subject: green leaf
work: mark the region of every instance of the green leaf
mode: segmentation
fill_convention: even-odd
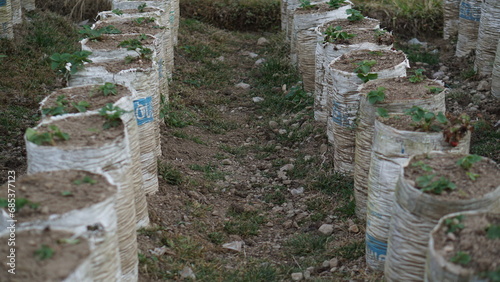
[[[436,117],[437,121],[441,123],[442,124],[447,124],[448,122],[448,120],[445,115],[441,112],[439,112]]]
[[[389,115],[387,109],[383,108],[377,108],[376,111],[377,109],[377,114],[381,117],[388,117]]]
[[[41,247],[34,252],[35,257],[41,260],[49,259],[54,255],[55,251],[47,245],[43,244]]]
[[[97,183],[98,182],[89,176],[84,176],[82,179],[78,179],[72,182],[76,185],[86,184],[90,184],[93,185]]]
[[[477,174],[467,171],[466,174],[472,181],[474,181],[481,175]]]
[[[492,239],[500,239],[500,225],[489,225],[487,229],[487,238]]]
[[[62,190],[61,195],[65,197],[68,196],[72,196],[72,192],[70,191],[63,191]]]
[[[464,224],[462,222],[464,218],[463,214],[452,218],[449,218],[445,219],[445,224],[448,228],[447,233],[454,233],[460,229],[462,229],[464,228]]]
[[[481,161],[482,159],[482,157],[478,155],[476,155],[472,154],[474,155],[469,155],[459,159],[456,163],[458,165],[463,168],[463,169],[468,170],[477,162]]]
[[[467,265],[471,260],[471,258],[469,254],[465,252],[459,251],[451,258],[450,259],[451,262],[462,265]]]

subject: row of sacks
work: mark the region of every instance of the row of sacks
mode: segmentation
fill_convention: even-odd
[[[14,39],[14,31],[13,27],[18,24],[22,23],[23,10],[28,11],[35,10],[36,6],[35,0],[5,0],[0,2],[0,38]]]
[[[335,170],[341,173],[354,176],[354,190],[357,217],[366,221],[366,259],[370,268],[386,272],[386,279],[393,281],[422,280],[427,240],[422,240],[441,217],[451,212],[480,209],[491,210],[499,206],[498,166],[486,158],[482,160],[495,168],[484,176],[493,178],[491,182],[482,183],[482,192],[468,192],[458,201],[440,199],[442,193],[422,192],[425,185],[436,185],[442,178],[436,173],[427,173],[428,183],[415,183],[415,179],[410,180],[411,198],[406,200],[410,205],[405,212],[398,210],[397,215],[404,218],[398,221],[393,219],[393,210],[397,200],[396,193],[403,169],[412,156],[438,151],[451,154],[454,159],[471,158],[469,154],[471,123],[467,115],[455,116],[445,112],[445,95],[447,90],[441,81],[427,79],[420,69],[407,74],[409,63],[404,53],[392,50],[392,36],[379,28],[379,21],[364,17],[351,9],[349,1],[321,1],[307,5],[290,0],[282,2],[282,16],[284,29],[291,44],[291,61],[297,65],[302,76],[306,91],[314,91],[316,120],[326,123],[328,139],[333,148],[333,161]],[[420,209],[431,210],[434,216],[428,225],[423,224]],[[390,256],[389,231],[395,230],[394,251],[403,253]],[[473,186],[468,183],[452,184],[452,188],[459,194]],[[383,262],[389,258],[393,259],[392,264]],[[462,171],[462,175],[471,175],[469,171]],[[424,204],[416,204],[421,199],[425,199]],[[331,8],[334,3],[340,4],[337,8]],[[436,204],[428,202],[435,197]],[[419,250],[411,249],[417,245]],[[411,270],[416,265],[417,271]]]
[[[138,281],[138,259],[136,230],[149,225],[149,220],[146,196],[158,192],[157,160],[161,155],[160,132],[160,106],[168,101],[168,82],[172,75],[173,61],[173,47],[176,43],[178,16],[178,1],[114,1],[113,12],[101,12],[99,21],[93,25],[92,30],[110,30],[110,26],[121,31],[121,34],[99,34],[98,38],[89,38],[81,41],[83,51],[87,51],[89,62],[68,78],[68,87],[53,92],[41,102],[42,121],[35,127],[27,130],[25,136],[28,163],[27,174],[7,184],[15,193],[15,206],[3,209],[0,224],[3,236],[13,236],[8,227],[16,220],[14,235],[29,241],[17,240],[16,245],[18,275],[27,281],[39,280],[62,281]],[[38,269],[31,264],[33,243],[37,246],[37,252],[52,254],[45,258],[47,264]],[[2,195],[6,200],[13,196]],[[75,248],[82,252],[73,253]]]

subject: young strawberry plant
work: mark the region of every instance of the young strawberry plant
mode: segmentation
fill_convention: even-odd
[[[145,8],[147,7],[147,4],[145,3],[141,4],[137,7],[137,10],[141,13],[145,12]]]
[[[467,265],[471,260],[471,258],[469,254],[465,252],[459,251],[454,255],[454,256],[450,258],[450,261],[457,264],[463,265]]]
[[[88,111],[86,110],[90,107],[90,103],[86,101],[81,101],[77,102],[72,102],[71,104],[77,111],[82,113]]]
[[[87,57],[92,53],[88,51],[78,51],[71,54],[67,53],[62,54],[58,53],[53,54],[50,58],[51,62],[51,68],[56,71],[62,73],[64,81],[66,85],[71,75],[75,74],[78,70],[82,69],[85,62],[93,62]]]
[[[360,21],[364,19],[365,18],[360,11],[359,11],[355,9],[348,9],[347,8],[346,13],[351,16],[348,16],[347,18],[349,21],[354,22]]]
[[[121,115],[127,112],[119,107],[118,106],[114,106],[112,103],[108,103],[108,104],[99,110],[99,114],[107,119],[103,126],[104,129],[107,129],[119,126],[121,123],[121,118],[120,120]]]
[[[93,185],[97,183],[98,182],[89,176],[85,176],[72,182],[76,185],[86,184],[90,184]]]
[[[405,114],[410,116],[415,123],[413,125],[417,128],[419,128],[426,132],[435,131],[441,131],[442,128],[434,124],[435,120],[444,125],[448,124],[448,120],[445,115],[441,111],[437,114],[432,113],[417,106],[413,106],[412,108],[405,110]]]
[[[443,136],[445,137],[445,141],[454,147],[458,146],[458,142],[466,136],[468,132],[472,131],[473,127],[470,123],[470,117],[466,114],[462,114],[458,117],[447,114],[447,119],[448,117],[449,122],[448,126],[443,130]]]
[[[357,67],[355,68],[354,72],[356,72],[358,77],[365,83],[369,81],[369,80],[373,80],[378,78],[378,74],[376,73],[370,73],[372,65],[373,67],[377,62],[374,60],[363,60],[362,62],[358,62],[356,63]]]
[[[500,239],[500,225],[496,225],[492,224],[486,228],[486,234],[487,238],[492,239]]]
[[[117,94],[117,89],[115,84],[108,82],[105,83],[105,84],[98,87],[98,90],[105,96],[113,95],[113,96]]]
[[[112,12],[117,15],[123,15],[123,11],[120,9],[113,9]]]
[[[68,134],[61,131],[57,126],[53,125],[48,125],[48,132],[39,132],[30,127],[26,131],[26,136],[27,140],[37,145],[55,145],[56,140],[66,141],[70,138]]]
[[[341,26],[332,27],[334,26],[329,26],[324,33],[326,35],[324,41],[324,43],[330,42],[331,43],[347,43],[348,39],[352,38],[356,36],[355,34],[350,34],[346,32],[342,31],[341,32],[342,28]]]
[[[387,89],[383,87],[378,87],[377,90],[373,90],[368,93],[367,95],[367,99],[370,104],[373,105],[377,103],[383,102],[385,98],[385,93],[383,92]]]
[[[39,248],[40,249],[35,250],[34,254],[37,259],[40,260],[44,260],[52,258],[55,252],[52,248],[44,244]]]
[[[55,116],[65,114],[67,113],[66,108],[67,104],[68,106],[68,101],[66,100],[66,96],[62,95],[61,95],[56,98],[56,106],[49,108],[42,108],[42,114],[46,115]]]
[[[134,22],[138,25],[146,24],[154,22],[156,19],[153,17],[139,17],[134,20]]]
[[[439,87],[433,86],[429,87],[427,87],[431,93],[436,94],[441,93],[444,89]]]
[[[428,165],[421,160],[417,162],[411,164],[412,167],[417,167],[421,169],[423,171],[428,172],[433,171],[432,167]]]
[[[417,177],[416,182],[417,187],[421,188],[422,191],[440,195],[443,191],[448,190],[452,190],[456,189],[456,184],[455,184],[448,179],[442,176],[435,180],[436,174],[432,174],[428,175],[425,175]]]
[[[459,159],[456,164],[458,165],[465,170],[466,170],[466,175],[473,181],[475,181],[479,176],[479,174],[474,173],[470,171],[470,170],[474,164],[474,163],[478,162],[482,160],[482,157],[477,155],[469,155]]]
[[[337,9],[343,5],[347,3],[346,2],[345,0],[330,0],[326,3],[328,4],[330,8],[335,9]]]
[[[138,53],[140,59],[143,59],[150,60],[153,52],[150,48],[144,47],[142,43],[139,39],[131,39],[129,40],[125,40],[119,43],[118,47],[123,47],[127,49],[127,50],[134,51]],[[128,57],[130,58],[127,59],[126,57],[126,61],[130,61],[131,59],[133,62],[133,58]]]
[[[111,25],[106,26],[98,29],[93,29],[88,25],[84,25],[81,30],[78,31],[78,33],[82,34],[83,38],[87,38],[92,41],[100,41],[103,39],[103,35],[106,34],[120,34],[121,32],[120,30]]]
[[[424,69],[416,69],[418,70],[414,70],[414,74],[408,77],[408,80],[413,83],[417,83],[422,81],[425,80],[426,77],[423,74]]]
[[[445,224],[447,228],[447,233],[454,233],[461,229],[462,229],[465,227],[462,221],[464,218],[463,214],[455,217],[445,219]]]
[[[306,9],[307,10],[311,9],[315,7],[315,5],[311,4],[311,1],[309,0],[299,0],[300,4],[300,8]]]
[[[387,109],[383,108],[377,108],[376,110],[378,115],[381,117],[385,118],[389,117],[389,113],[388,113]]]
[[[14,199],[10,198],[8,199],[4,198],[0,198],[0,208],[4,208],[9,210],[10,213],[12,211],[11,209],[13,208],[13,212],[19,212],[22,208],[26,206],[30,208],[36,210],[39,206],[39,204],[37,203],[32,202],[25,198],[18,198]]]

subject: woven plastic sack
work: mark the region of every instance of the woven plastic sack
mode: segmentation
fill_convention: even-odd
[[[21,0],[11,0],[12,18],[12,24],[14,25],[22,23],[22,15]]]
[[[436,236],[440,233],[446,232],[446,226],[445,221],[459,216],[463,216],[468,219],[472,219],[479,222],[485,216],[490,216],[494,218],[500,218],[500,213],[490,213],[479,211],[465,211],[456,213],[449,214],[441,218],[436,226],[432,230],[430,235],[425,268],[425,281],[431,282],[452,281],[459,281],[482,282],[486,281],[484,277],[481,277],[479,273],[475,273],[472,269],[463,267],[457,264],[448,261],[435,249]]]
[[[114,102],[113,105],[128,111],[121,116],[129,137],[129,146],[131,151],[132,165],[131,171],[134,190],[135,205],[137,222],[136,227],[137,229],[145,227],[149,225],[149,219],[147,202],[145,194],[144,184],[142,172],[142,166],[140,160],[140,147],[137,122],[134,115],[133,100],[138,94],[133,90],[131,90],[130,95],[122,97]],[[49,119],[43,113],[42,109],[44,108],[48,100],[55,100],[54,93],[52,93],[43,100],[40,104],[40,112],[42,112],[42,119]],[[92,112],[97,113],[99,109],[93,109],[91,105],[87,112]],[[70,90],[75,87],[69,87],[65,89]]]
[[[500,38],[500,1],[494,0],[484,0],[481,9],[481,18],[479,26],[478,36],[476,50],[476,55],[474,63],[474,69],[481,75],[491,75],[493,67],[492,63],[495,59],[497,42]]]
[[[357,75],[357,73],[344,71],[335,69],[335,62],[343,57],[339,57],[332,61],[325,75],[328,86],[327,106],[332,111],[330,117],[327,122],[327,132],[329,142],[333,144],[334,155],[333,160],[335,170],[341,173],[352,175],[354,171],[355,128],[355,121],[359,106],[360,95],[358,91],[359,86],[364,83]],[[395,62],[395,65],[387,69],[370,73],[377,73],[379,79],[393,77],[406,76],[406,70],[409,66],[409,62],[405,54],[403,62]]]
[[[494,97],[499,98],[500,98],[500,40],[499,38],[497,45],[496,57],[495,58],[492,73],[492,81],[491,92]]]
[[[368,42],[346,45],[348,44],[337,44],[325,42],[325,36],[324,32],[331,22],[332,21],[327,21],[315,28],[316,38],[315,65],[314,108],[314,116],[316,120],[326,123],[328,117],[327,98],[327,83],[325,79],[325,75],[328,64],[341,55],[354,50],[360,50],[364,49],[375,50],[390,49],[391,46],[385,45],[380,45]],[[374,19],[368,22],[367,29],[375,29],[379,28],[379,21]],[[346,29],[346,32],[355,33],[355,29]]]
[[[316,61],[316,52],[317,38],[315,29],[321,24],[328,20],[328,21],[342,18],[347,18],[346,10],[352,8],[351,4],[349,1],[348,4],[334,10],[321,13],[308,14],[311,15],[295,13],[294,18],[294,29],[292,39],[292,56],[293,58],[294,44],[297,56],[299,73],[301,74],[304,87],[304,90],[308,92],[313,92],[315,87]]]
[[[28,141],[25,136],[28,165],[27,172],[30,174],[38,172],[71,169],[85,170],[97,173],[105,172],[109,174],[118,188],[116,207],[118,234],[118,240],[122,274],[121,281],[135,281],[138,276],[138,265],[136,231],[136,219],[134,199],[134,192],[131,169],[131,155],[128,132],[124,130],[123,135],[98,147],[94,146],[40,146]],[[45,124],[64,119],[74,119],[74,123],[96,113],[82,113],[70,117],[66,116],[57,116],[41,122],[35,129]]]
[[[290,55],[292,64],[297,65],[303,77],[304,85],[307,91],[312,91],[314,88],[314,77],[315,73],[314,69],[315,59],[316,37],[314,29],[319,25],[326,21],[343,18],[347,18],[346,10],[351,8],[351,3],[347,2],[348,4],[337,9],[328,11],[309,12],[306,10],[296,9],[293,14],[292,20],[291,41],[291,55]],[[327,6],[326,2],[320,2],[319,4]]]
[[[374,132],[374,124],[377,116],[376,109],[380,107],[386,109],[389,114],[402,114],[405,110],[414,106],[418,106],[426,110],[433,112],[445,112],[445,99],[446,89],[440,93],[427,98],[404,100],[396,100],[388,102],[382,102],[372,105],[366,100],[366,91],[363,92],[363,88],[371,84],[371,80],[365,84],[360,86],[359,92],[364,93],[360,100],[360,105],[358,113],[356,132],[355,145],[354,185],[354,193],[356,205],[356,216],[361,219],[366,219],[366,206],[368,190],[368,179],[372,150],[372,143]],[[444,89],[444,84],[440,82],[443,87]]]
[[[442,201],[438,200],[434,197],[412,186],[405,178],[402,170],[401,170],[395,194],[395,202],[392,213],[393,215],[391,219],[387,257],[385,265],[385,277],[387,281],[421,281],[424,276],[426,256],[430,233],[442,217],[455,212],[470,211],[487,211],[498,212],[500,197],[500,186],[493,191],[480,198],[464,200]]]
[[[19,220],[16,226],[16,232],[35,229],[42,230],[48,227],[52,230],[58,230],[78,234],[87,239],[89,242],[91,252],[90,257],[92,269],[92,277],[94,281],[114,281],[119,280],[121,276],[120,261],[118,250],[117,227],[117,218],[115,209],[117,189],[111,177],[104,173],[98,174],[109,184],[109,191],[113,191],[111,195],[101,201],[77,210],[77,209],[65,213],[53,214],[47,215],[45,218],[32,221],[27,221]],[[6,212],[4,216],[0,216],[0,224],[3,228],[0,231],[0,236],[10,232],[7,228],[10,218]],[[63,178],[65,171],[56,171],[52,173],[54,177]],[[48,205],[43,202],[36,202],[43,207],[55,208],[55,205]],[[91,231],[88,230],[87,226],[99,226],[99,230]],[[48,172],[42,172],[27,176],[32,179],[39,175]],[[22,178],[17,181],[17,187],[22,184]]]
[[[60,279],[50,279],[50,281],[73,282],[94,282],[92,271],[90,252],[86,239],[67,232],[50,230],[26,230],[18,232],[14,232],[15,240],[15,263],[14,274],[10,273],[2,273],[1,277],[2,281],[33,281],[33,273],[37,273],[37,281],[42,281],[43,276],[54,276]],[[65,239],[75,237],[79,242],[79,248],[83,248],[82,257],[68,256],[60,258],[56,261],[51,261],[53,267],[67,257],[77,258],[77,262],[72,262],[71,269],[58,269],[58,273],[53,273],[41,264],[34,263],[27,265],[26,261],[33,258],[31,251],[35,252],[37,246],[43,241],[39,239],[46,236],[50,236],[49,238],[56,238]],[[0,236],[0,240],[4,241],[6,247],[10,234]],[[8,268],[0,267],[0,270],[8,270],[13,269],[8,266]],[[27,249],[28,251],[24,251],[21,256],[20,249]],[[57,244],[57,242],[51,242],[51,244]],[[67,247],[61,251],[67,251]],[[49,260],[54,259],[49,257]],[[8,251],[10,249],[4,248]],[[46,234],[50,231],[49,235]],[[76,264],[74,268],[72,266]]]
[[[13,34],[12,11],[11,4],[11,0],[7,0],[3,2],[0,2],[0,38],[2,38],[13,39],[14,35]]]
[[[127,2],[121,2],[125,4],[121,8],[127,11],[122,11],[123,13],[119,15],[112,11],[103,11],[98,13],[97,18],[101,20],[112,19],[116,18],[119,19],[125,19],[141,17],[152,17],[158,20],[159,24],[166,27],[170,27],[169,14],[164,8],[155,7],[151,7],[146,4],[146,8],[151,8],[155,10],[151,11],[139,12],[138,10],[134,11],[133,10],[137,9],[137,6],[144,2],[134,1]]]
[[[35,0],[21,0],[21,2],[22,8],[28,11],[31,11],[36,9]]]
[[[460,57],[466,56],[473,50],[475,50],[477,42],[478,36],[478,32],[480,21],[482,0],[461,0],[460,7],[459,22],[458,39],[457,43],[455,56]]]
[[[409,160],[410,156],[418,154],[426,153],[437,150],[458,153],[468,154],[470,145],[470,133],[459,142],[458,146],[454,147],[445,142],[442,132],[431,133],[429,132],[416,132],[399,130],[376,120],[374,125],[375,129],[374,133],[370,167],[368,177],[368,189],[366,222],[367,227],[366,232],[366,255],[367,265],[371,268],[375,270],[383,271],[387,248],[387,243],[389,235],[389,223],[391,219],[391,211],[394,204],[394,194],[399,173],[403,166]]]
[[[283,0],[284,5],[284,9],[285,15],[283,19],[282,17],[282,22],[284,18],[284,24],[285,38],[287,42],[291,42],[292,33],[292,29],[293,17],[294,10],[300,6],[300,4],[299,0]]]
[[[443,29],[443,38],[446,39],[457,36],[458,32],[459,25],[460,5],[460,0],[443,0],[443,16],[444,20]]]
[[[124,70],[117,73],[108,72],[104,67],[87,64],[85,68],[73,75],[69,82],[70,86],[94,84],[103,84],[106,82],[111,82],[124,85],[136,91],[137,95],[134,99],[134,112],[138,126],[138,130],[140,149],[140,160],[142,167],[144,186],[144,191],[148,194],[155,193],[158,189],[157,162],[157,157],[161,155],[161,149],[159,128],[159,124],[158,120],[159,116],[160,98],[159,97],[157,73],[154,67],[147,69],[140,68]]]

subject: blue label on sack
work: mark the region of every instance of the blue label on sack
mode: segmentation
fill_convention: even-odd
[[[381,261],[385,261],[386,257],[387,249],[387,242],[385,242],[378,240],[372,236],[367,233],[366,234],[366,243],[368,255],[369,255],[376,258],[376,259]]]
[[[465,19],[479,22],[480,21],[481,13],[481,7],[479,6],[473,6],[470,4],[466,3],[462,1],[460,4],[460,12],[459,17]]]
[[[137,123],[139,126],[153,121],[154,119],[153,114],[152,97],[150,96],[148,97],[133,101],[134,107],[134,111]]]
[[[6,6],[7,2],[7,0],[0,0],[0,7],[5,6]]]
[[[338,125],[344,127],[350,127],[353,125],[351,121],[349,119],[348,115],[344,113],[340,106],[341,105],[337,102],[335,101],[333,102],[332,115],[333,121]]]

